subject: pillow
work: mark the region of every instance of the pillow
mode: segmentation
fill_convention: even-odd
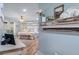
[[[70,17],[79,16],[79,9],[77,8],[72,8],[68,9],[65,11],[60,15],[60,19],[69,18]]]

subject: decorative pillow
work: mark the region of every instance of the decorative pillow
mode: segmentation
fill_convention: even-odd
[[[72,8],[68,9],[65,11],[60,15],[60,19],[72,17],[77,16],[79,16],[79,9],[77,8]]]

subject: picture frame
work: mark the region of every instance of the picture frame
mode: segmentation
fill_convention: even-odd
[[[64,10],[64,4],[63,4],[61,5],[60,5],[54,8],[54,17],[55,19],[59,18],[62,13]]]

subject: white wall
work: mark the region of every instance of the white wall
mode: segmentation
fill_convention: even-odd
[[[0,41],[4,32],[3,31],[3,22],[2,21],[4,20],[3,16],[4,18],[3,12],[4,6],[1,2],[0,5]],[[2,17],[2,18],[1,19],[1,17]]]

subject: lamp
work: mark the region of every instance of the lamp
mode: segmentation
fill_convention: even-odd
[[[28,10],[24,8],[23,7],[22,12],[26,12]]]

